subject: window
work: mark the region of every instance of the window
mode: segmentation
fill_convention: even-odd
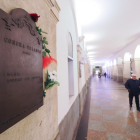
[[[74,94],[74,74],[73,59],[73,46],[72,37],[69,31],[67,36],[68,48],[68,59],[67,57],[68,61],[68,77],[69,91],[69,98],[71,98]]]
[[[68,74],[69,82],[68,80],[69,84],[69,95],[70,97],[74,95],[74,81],[73,68],[73,60],[72,60],[68,58]]]
[[[72,37],[70,33],[68,33],[68,57],[69,55],[72,59],[73,57],[73,44]]]

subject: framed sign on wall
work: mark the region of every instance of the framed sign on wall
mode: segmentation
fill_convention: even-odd
[[[37,32],[35,23],[32,20],[30,16],[25,10],[21,9],[16,9],[12,10],[10,14],[5,13],[4,11],[0,9],[0,113],[1,111],[0,120],[0,133],[1,133],[22,119],[43,105],[43,82],[42,59],[42,41],[41,43],[42,37]]]

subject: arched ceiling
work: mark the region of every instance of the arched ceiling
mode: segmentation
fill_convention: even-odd
[[[79,32],[79,35],[84,35],[85,37],[86,46],[89,53],[87,54],[89,55],[91,60],[91,64],[96,65],[102,65],[117,53],[125,47],[131,42],[137,38],[140,37],[140,0],[75,0],[76,4],[76,14]]]

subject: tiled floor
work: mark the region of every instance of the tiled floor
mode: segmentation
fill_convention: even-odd
[[[140,140],[140,112],[137,112],[136,109],[135,100],[133,100],[133,106],[131,111],[129,111],[128,92],[123,85],[120,84],[110,79],[102,77],[101,79],[95,77],[92,79],[91,88],[91,93],[90,110],[88,126],[88,133],[87,140]]]

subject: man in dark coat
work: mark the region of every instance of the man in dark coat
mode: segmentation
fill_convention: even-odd
[[[139,106],[139,94],[140,90],[139,85],[140,87],[140,81],[136,79],[136,75],[134,74],[132,74],[132,79],[127,80],[127,82],[125,84],[126,89],[128,89],[129,93],[129,97],[130,111],[132,107],[133,96],[134,98],[135,96],[135,100],[136,106],[138,111],[140,111]]]
[[[106,71],[104,74],[104,75],[106,79]]]

